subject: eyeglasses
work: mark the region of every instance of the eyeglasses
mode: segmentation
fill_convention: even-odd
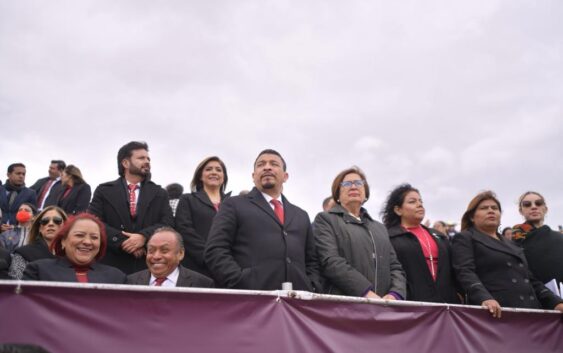
[[[353,185],[357,187],[359,187],[364,186],[365,182],[364,180],[355,180],[351,181],[344,181],[340,183],[340,186],[343,187],[350,187]]]
[[[56,216],[54,217],[45,217],[41,219],[39,223],[40,223],[41,226],[45,226],[45,225],[49,224],[50,221],[54,221],[52,222],[57,225],[61,225],[63,223],[63,219],[60,217]]]
[[[540,200],[530,201],[522,201],[522,207],[527,208],[531,207],[533,202],[534,205],[535,204],[536,207],[540,207],[545,205],[545,204],[544,200],[538,199]]]

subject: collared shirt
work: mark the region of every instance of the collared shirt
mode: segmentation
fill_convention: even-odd
[[[38,210],[42,210],[44,207],[46,201],[52,189],[61,179],[61,177],[58,177],[52,181],[44,196],[42,200],[41,205],[39,205]],[[50,180],[46,181],[49,182],[49,181]]]
[[[262,194],[272,209],[272,210],[276,210],[275,209],[274,205],[270,201],[274,199],[274,198],[267,194],[262,192]],[[279,200],[281,205],[282,205],[282,209],[284,209],[283,200],[281,195],[280,193],[280,197],[277,199]]]
[[[167,276],[166,280],[162,283],[161,287],[176,287],[179,275],[179,267],[176,267],[176,268],[172,273]],[[149,284],[151,286],[155,286],[156,277],[155,277],[151,273],[151,278]]]
[[[137,183],[136,185],[137,187],[135,190],[135,205],[138,205],[138,202],[140,193],[141,183]],[[129,196],[129,188],[128,190],[129,185],[135,185],[132,183],[128,183],[130,182],[126,181],[126,185],[128,194]]]

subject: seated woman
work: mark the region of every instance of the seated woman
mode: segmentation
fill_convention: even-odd
[[[107,240],[104,225],[93,215],[86,213],[81,213],[69,219],[51,244],[51,248],[58,258],[38,260],[28,264],[25,270],[23,280],[93,283],[108,283],[123,284],[126,280],[126,275],[118,269],[110,266],[96,263],[96,261],[101,259],[105,253],[107,246]]]
[[[66,213],[61,209],[55,206],[49,206],[44,208],[34,220],[31,227],[28,242],[28,244],[18,248],[14,251],[9,271],[9,275],[15,279],[22,279],[23,273],[25,268],[28,263],[39,259],[55,257],[49,248],[57,233],[67,219]]]
[[[535,276],[544,283],[546,283],[555,278],[558,282],[563,282],[563,234],[552,230],[548,225],[544,224],[546,214],[548,210],[544,197],[537,192],[529,191],[519,197],[519,212],[525,218],[525,223],[513,226],[513,241],[524,249],[525,255],[529,264],[530,269]]]
[[[325,292],[331,294],[353,296],[364,296],[369,298],[402,299],[406,298],[406,281],[404,273],[389,239],[386,228],[380,223],[374,220],[362,206],[369,197],[369,187],[364,174],[358,167],[352,167],[339,173],[334,180],[332,186],[332,196],[337,205],[327,212],[318,213],[314,222],[313,227],[322,276],[327,280]]]
[[[456,292],[455,283],[451,262],[449,241],[448,236],[428,228],[421,224],[425,216],[425,209],[419,191],[409,184],[403,184],[392,190],[388,197],[382,212],[383,221],[388,230],[391,242],[406,275],[407,281],[407,299],[413,301],[438,302],[459,304],[461,301]]]
[[[61,177],[61,181],[62,189],[61,187],[57,196],[56,194],[56,204],[61,208],[69,215],[76,214],[87,210],[91,197],[91,188],[83,179],[80,169],[73,165],[68,165],[63,171]]]
[[[27,244],[28,239],[33,218],[37,213],[37,208],[33,204],[25,202],[21,204],[16,215],[17,225],[11,229],[5,231],[0,234],[0,246],[8,251],[8,252],[13,253],[15,249]]]
[[[461,233],[455,235],[452,241],[452,252],[453,266],[460,284],[466,293],[466,303],[485,306],[494,317],[500,318],[502,306],[538,309],[542,308],[563,311],[563,299],[559,298],[534,277],[528,268],[527,262],[522,250],[511,242],[504,239],[497,231],[500,225],[501,213],[501,205],[493,192],[485,191],[474,197],[469,204],[462,218]]]

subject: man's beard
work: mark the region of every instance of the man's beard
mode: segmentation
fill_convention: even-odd
[[[146,172],[142,170],[144,169],[140,168],[135,167],[137,166],[131,165],[129,169],[129,173],[133,175],[139,176],[148,180],[150,180],[150,175],[151,175],[150,171],[150,167],[147,172]]]

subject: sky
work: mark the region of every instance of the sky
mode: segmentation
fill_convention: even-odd
[[[549,209],[546,221],[553,229],[563,223],[563,115],[563,1],[479,0],[469,2],[429,1],[193,1],[19,1],[0,1],[0,169],[19,161],[27,165],[27,185],[46,175],[50,159],[61,159],[80,168],[90,186],[117,178],[117,150],[128,141],[139,140],[149,143],[154,182],[163,185],[178,181],[187,188],[198,162],[214,154],[226,162],[230,189],[235,193],[252,187],[253,161],[263,148],[276,148],[287,161],[289,178],[283,189],[287,198],[315,218],[337,172],[356,164],[366,173],[372,195],[364,206],[377,219],[388,192],[405,181],[420,189],[428,219],[458,222],[472,197],[482,190],[495,190],[503,206],[502,228],[521,222],[516,203],[522,192],[535,189],[545,195]]]

